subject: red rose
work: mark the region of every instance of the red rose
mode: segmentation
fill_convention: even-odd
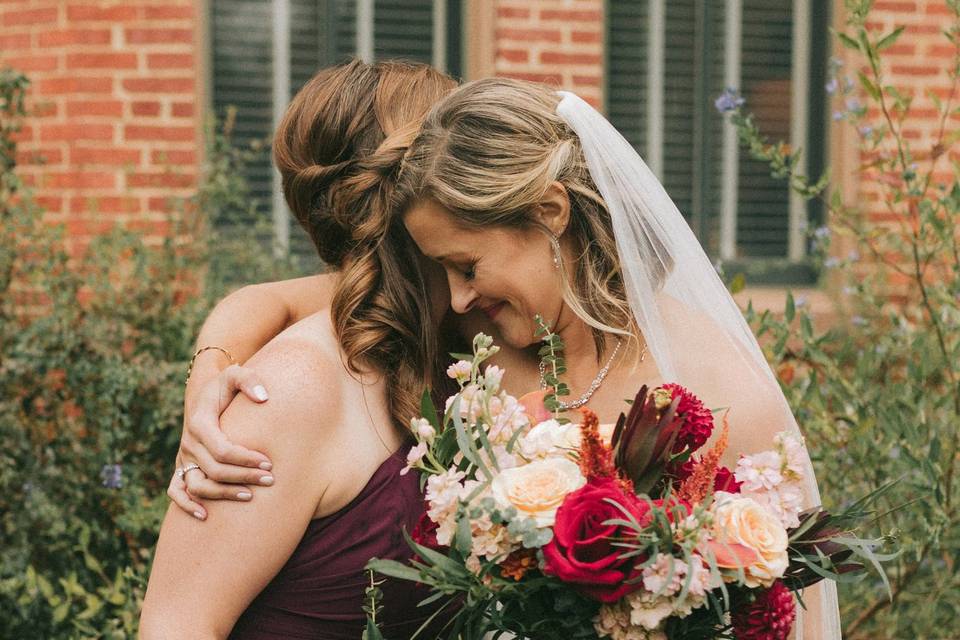
[[[411,533],[411,539],[419,545],[435,551],[446,552],[447,548],[439,545],[436,534],[438,529],[438,524],[434,522],[429,517],[426,512],[427,506],[425,502],[425,509]],[[413,556],[413,561],[422,561],[418,554]]]
[[[714,491],[722,491],[730,493],[740,493],[741,483],[736,480],[733,472],[728,467],[720,466],[717,471],[714,483]]]
[[[553,539],[544,548],[545,572],[574,585],[585,595],[603,602],[613,602],[642,586],[639,580],[628,585],[627,580],[640,574],[634,567],[636,558],[621,558],[629,550],[613,544],[628,537],[631,530],[603,523],[612,519],[626,519],[624,512],[608,500],[620,505],[643,526],[651,520],[649,505],[632,494],[625,492],[614,478],[595,478],[579,489],[569,494],[557,511]]]

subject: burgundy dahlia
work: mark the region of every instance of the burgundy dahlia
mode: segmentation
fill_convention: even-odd
[[[673,453],[678,454],[687,449],[691,452],[695,451],[704,445],[711,435],[714,428],[714,422],[712,412],[692,393],[678,384],[668,383],[662,387],[670,392],[672,398],[680,398],[676,413],[683,416],[684,422],[677,435],[673,448]]]
[[[780,581],[776,581],[771,587],[758,593],[755,601],[732,613],[734,635],[737,640],[786,640],[790,634],[796,614],[794,597],[787,587]]]

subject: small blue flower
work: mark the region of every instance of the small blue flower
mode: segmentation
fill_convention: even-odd
[[[839,87],[838,82],[836,78],[832,78],[825,86],[826,92],[830,95],[834,95]]]
[[[842,291],[844,295],[852,295],[856,293],[857,293],[857,289],[854,287],[850,286],[847,286],[843,287]]]
[[[831,234],[830,228],[827,226],[821,226],[814,230],[814,237],[820,240],[824,240],[829,238]]]
[[[856,315],[851,318],[851,322],[856,326],[864,326],[868,324],[868,321],[864,317],[859,315]]]
[[[869,125],[864,125],[859,128],[859,133],[864,137],[869,137],[873,132],[873,127]]]
[[[846,106],[848,111],[853,112],[859,111],[862,107],[862,106],[858,99],[854,97],[846,99]]]
[[[123,486],[122,467],[120,464],[105,464],[101,471],[101,477],[103,485],[104,486],[111,489],[118,489]]]
[[[835,67],[839,68],[843,66],[843,60],[835,56],[830,58],[830,64]]]
[[[832,117],[833,121],[839,121],[843,119],[844,117],[844,113],[839,111],[835,111],[832,113]]]
[[[850,252],[849,252],[847,256],[847,261],[851,262],[855,262],[859,261],[860,257],[860,255],[858,251],[854,250]]]
[[[714,105],[718,112],[723,113],[731,112],[740,107],[745,103],[745,99],[738,93],[736,89],[729,87],[716,99]]]
[[[834,269],[840,265],[840,261],[835,257],[828,257],[824,262],[824,268],[829,269]]]
[[[802,308],[806,306],[808,302],[806,296],[798,295],[795,299],[794,304],[795,308]]]
[[[853,81],[849,78],[845,78],[844,83],[844,92],[849,92],[853,90],[854,86],[855,86]]]

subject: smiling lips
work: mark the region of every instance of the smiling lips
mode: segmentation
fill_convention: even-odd
[[[505,305],[505,302],[501,302],[482,308],[481,311],[492,321],[495,317]]]

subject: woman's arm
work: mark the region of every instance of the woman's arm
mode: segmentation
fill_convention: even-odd
[[[266,388],[253,372],[239,368],[226,369],[231,362],[222,351],[211,349],[198,354],[185,390],[185,421],[176,466],[196,461],[210,478],[194,484],[188,494],[184,480],[173,476],[167,494],[182,509],[200,519],[206,518],[206,511],[196,498],[222,498],[246,501],[253,497],[251,486],[270,486],[272,463],[264,453],[233,444],[223,433],[219,425],[220,415],[238,391],[257,402],[265,402],[268,395]],[[244,362],[285,328],[329,304],[336,281],[336,274],[323,274],[283,281],[250,285],[233,292],[217,304],[206,320],[197,339],[197,347],[215,345],[228,351],[238,363]]]
[[[282,336],[253,359],[250,364],[271,387],[273,402],[259,405],[239,397],[222,416],[223,429],[231,439],[268,454],[281,474],[272,490],[249,504],[214,503],[209,507],[214,518],[205,525],[175,507],[169,509],[162,527],[141,616],[141,637],[146,639],[225,638],[245,608],[287,561],[317,509],[334,465],[323,457],[337,455],[321,445],[339,421],[341,367],[334,357],[316,346]],[[201,593],[216,593],[215,598],[198,598]]]

